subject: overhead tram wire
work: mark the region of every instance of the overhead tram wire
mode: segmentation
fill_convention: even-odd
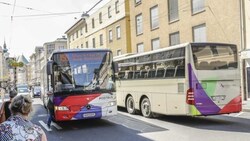
[[[13,25],[13,18],[15,10],[16,4],[16,0],[15,0],[13,4],[13,8],[11,17],[10,21],[11,19],[10,23],[11,21],[10,27],[10,31],[9,44],[9,50],[11,48],[12,44],[12,39]]]
[[[86,13],[87,14],[92,10],[100,3],[104,0],[99,0],[96,4],[89,9]]]

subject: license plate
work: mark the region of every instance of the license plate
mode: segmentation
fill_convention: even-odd
[[[83,116],[84,118],[89,117],[94,117],[95,115],[95,113],[87,113],[83,114]]]

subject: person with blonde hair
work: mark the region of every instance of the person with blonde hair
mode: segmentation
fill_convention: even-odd
[[[0,124],[0,140],[3,141],[13,141],[17,140],[21,141],[32,140],[43,141],[47,141],[47,137],[46,137],[45,133],[40,126],[33,124],[28,118],[29,113],[32,111],[32,98],[28,95],[17,95],[17,96],[13,98],[9,108],[10,108],[12,115],[11,117],[10,117],[4,122]]]

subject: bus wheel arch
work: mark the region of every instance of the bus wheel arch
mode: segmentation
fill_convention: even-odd
[[[151,110],[151,106],[149,98],[147,96],[143,95],[140,99],[140,109],[141,113],[144,117],[149,118],[153,117],[153,112]]]
[[[135,102],[133,96],[130,94],[129,93],[126,97],[125,105],[128,113],[133,114],[137,113],[136,112],[135,106]]]

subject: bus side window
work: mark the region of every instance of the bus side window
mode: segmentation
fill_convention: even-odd
[[[198,69],[201,70],[207,70],[208,69],[209,71],[210,67],[208,66],[211,66],[207,63],[209,62],[203,61],[199,63],[199,65]]]
[[[141,70],[140,74],[140,78],[147,78],[147,75],[148,71],[146,70]]]
[[[148,78],[154,78],[155,76],[155,72],[157,72],[153,69],[154,70],[149,70],[148,74]]]
[[[133,79],[133,71],[129,71],[128,74],[128,78],[126,79]]]
[[[232,61],[228,63],[228,68],[237,68],[237,62]]]
[[[159,68],[158,70],[157,68],[156,77],[157,78],[163,78],[165,74],[165,69],[163,68]]]
[[[228,65],[226,61],[220,61],[218,65],[218,68],[221,69],[227,69],[228,67]]]
[[[124,79],[125,75],[125,72],[120,72],[119,71],[118,76],[120,79]]]
[[[134,79],[136,79],[140,78],[140,71],[135,71],[134,75]]]
[[[174,77],[175,72],[175,68],[173,67],[167,67],[165,77],[168,78]]]
[[[185,67],[183,66],[176,66],[175,78],[176,77],[184,77],[185,75]]]

